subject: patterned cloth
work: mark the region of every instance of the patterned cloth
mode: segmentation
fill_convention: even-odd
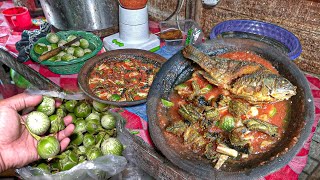
[[[50,31],[51,33],[51,26],[49,23],[45,22],[44,23],[40,25],[40,30],[36,29],[37,30],[24,30],[21,35],[21,40],[20,40],[15,44],[16,48],[19,53],[18,54],[17,60],[20,62],[25,62],[29,60],[30,59],[29,55],[30,53],[30,49],[31,49],[33,44],[38,41],[41,37],[45,37]]]
[[[315,77],[310,75],[306,75],[310,85],[314,99],[315,109],[315,117],[314,122],[311,133],[307,141],[303,147],[297,155],[285,166],[279,170],[261,179],[274,180],[283,179],[290,180],[294,180],[298,179],[299,174],[301,173],[307,162],[310,145],[311,140],[314,133],[320,117],[320,80]],[[144,139],[147,143],[152,144],[152,141],[150,137],[148,132],[146,110],[146,104],[140,105],[124,109],[124,111],[120,113],[127,121],[126,127],[134,131],[140,132],[137,135]],[[76,91],[78,90],[77,79],[78,74],[70,75],[61,75],[53,73],[47,68],[36,63],[30,60],[29,60],[24,63],[26,64],[61,87],[66,90]],[[14,55],[17,56],[18,52],[15,47],[15,43],[21,39],[21,32],[11,32],[4,20],[2,13],[0,16],[0,47],[6,49]],[[157,53],[168,59],[176,52],[163,46]],[[13,7],[13,3],[10,1],[2,1],[0,4],[0,11],[10,7]],[[158,23],[154,22],[149,22],[150,31],[154,33],[159,32]],[[103,50],[100,52],[104,52],[104,48]],[[20,92],[19,90],[14,92]]]

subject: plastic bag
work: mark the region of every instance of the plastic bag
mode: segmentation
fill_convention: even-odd
[[[111,155],[105,155],[90,161],[86,161],[75,166],[69,170],[59,172],[55,174],[51,174],[44,171],[38,168],[28,166],[18,169],[16,169],[16,173],[23,179],[37,179],[64,180],[75,179],[79,180],[98,179],[107,179],[119,173],[125,169],[127,165],[127,161],[125,157],[121,156]],[[87,97],[82,93],[76,93],[70,94],[63,92],[49,91],[43,90],[39,90],[35,88],[30,88],[25,90],[26,93],[33,94],[39,94],[52,97],[70,100],[82,100]]]
[[[185,42],[185,46],[190,44],[193,45],[198,45],[202,43],[203,42],[204,34],[202,30],[200,28],[195,22],[188,30],[187,33],[186,41]]]
[[[127,162],[126,158],[121,156],[107,155],[98,158],[92,161],[87,161],[80,164],[67,171],[63,171],[55,174],[46,174],[43,170],[29,166],[15,170],[23,179],[33,179],[37,180],[37,179],[41,180],[45,179],[56,180],[68,180],[75,179],[79,180],[100,179],[106,179],[111,177],[119,173],[125,169]]]

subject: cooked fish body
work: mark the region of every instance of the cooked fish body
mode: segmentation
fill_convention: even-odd
[[[260,70],[251,74],[245,75],[239,78],[234,82],[229,90],[238,97],[242,98],[254,103],[265,102],[270,102],[286,100],[292,96],[296,94],[296,87],[290,83],[287,79],[277,74],[273,74],[270,70]]]
[[[218,86],[228,90],[235,96],[246,100],[252,103],[269,102],[273,102],[288,99],[292,96],[296,94],[296,88],[293,84],[283,77],[277,74],[275,74],[258,63],[246,61],[239,61],[223,58],[211,57],[205,54],[196,48],[190,45],[189,45],[184,48],[182,52],[185,58],[190,59],[199,65],[204,71],[201,72],[204,78],[205,78],[211,83]]]

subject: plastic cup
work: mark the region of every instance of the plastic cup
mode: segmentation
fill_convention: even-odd
[[[27,8],[25,7],[12,7],[14,8],[9,8],[2,11],[3,16],[4,15],[6,23],[7,23],[11,30],[16,31],[21,31],[29,29],[32,27],[32,23],[30,14]]]

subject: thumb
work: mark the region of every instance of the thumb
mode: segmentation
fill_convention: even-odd
[[[19,111],[29,107],[33,107],[38,105],[42,100],[42,95],[31,95],[26,93],[22,93],[17,95],[16,95],[9,98],[5,99],[1,101],[0,102],[0,106],[3,105],[10,107],[16,110],[17,111]]]

